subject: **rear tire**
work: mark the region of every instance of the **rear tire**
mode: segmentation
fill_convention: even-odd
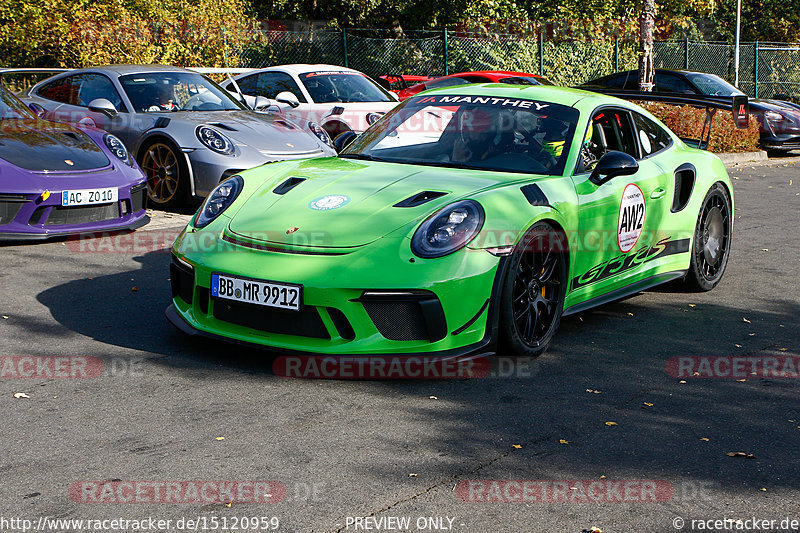
[[[539,222],[529,230],[509,258],[509,264],[504,280],[501,298],[500,321],[501,345],[518,355],[536,357],[546,350],[559,325],[563,309],[567,283],[567,259],[566,240],[565,235],[546,222]]]
[[[691,290],[703,292],[712,290],[720,281],[726,269],[732,242],[732,211],[729,195],[721,183],[717,182],[710,188],[701,205],[697,220],[691,253],[690,267],[685,279],[686,286]]]

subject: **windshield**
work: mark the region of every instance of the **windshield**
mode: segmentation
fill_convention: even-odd
[[[317,103],[381,102],[389,102],[393,101],[386,91],[366,76],[358,72],[341,71],[337,72],[325,71],[327,72],[312,72],[299,75],[300,79],[308,91],[313,101]]]
[[[580,114],[576,109],[562,105],[521,99],[477,96],[454,96],[436,95],[411,98],[390,112],[381,120],[360,136],[342,153],[341,157],[412,164],[513,172],[557,175],[563,173],[569,146]]]
[[[36,118],[27,106],[26,106],[9,91],[4,86],[0,85],[0,120],[13,119],[32,119]]]
[[[200,74],[179,72],[158,72],[121,76],[119,80],[136,112],[195,111],[215,111],[244,109],[241,105],[233,100],[226,92],[214,83]]]
[[[732,96],[745,94],[734,86],[718,76],[711,74],[695,74],[687,73],[686,75],[693,84],[700,90],[701,94],[716,96]]]

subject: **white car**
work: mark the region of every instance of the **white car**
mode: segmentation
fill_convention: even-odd
[[[248,97],[262,96],[271,100],[273,110],[276,105],[282,113],[320,124],[333,139],[345,131],[361,133],[380,116],[397,105],[398,101],[396,94],[387,91],[361,71],[333,65],[317,64],[292,64],[270,67],[245,73],[233,78],[242,94]],[[237,88],[231,81],[223,86],[232,93],[237,93]]]

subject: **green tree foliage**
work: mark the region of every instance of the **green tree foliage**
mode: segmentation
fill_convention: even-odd
[[[149,0],[49,0],[45,2],[31,2],[27,0],[0,0],[0,56],[5,66],[54,66],[79,67],[95,64],[118,63],[165,63],[179,65],[221,66],[225,63],[228,46],[237,50],[253,38],[254,19],[249,14],[249,6],[242,0],[163,0],[156,2]]]

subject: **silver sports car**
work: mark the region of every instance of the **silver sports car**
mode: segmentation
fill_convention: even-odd
[[[97,126],[120,138],[146,174],[149,200],[156,205],[167,206],[205,197],[221,181],[240,171],[273,161],[335,155],[330,138],[320,126],[314,123],[273,113],[257,113],[249,109],[212,81],[196,72],[169,66],[118,65],[74,70],[51,77],[31,87],[22,98],[38,115],[51,120]]]

